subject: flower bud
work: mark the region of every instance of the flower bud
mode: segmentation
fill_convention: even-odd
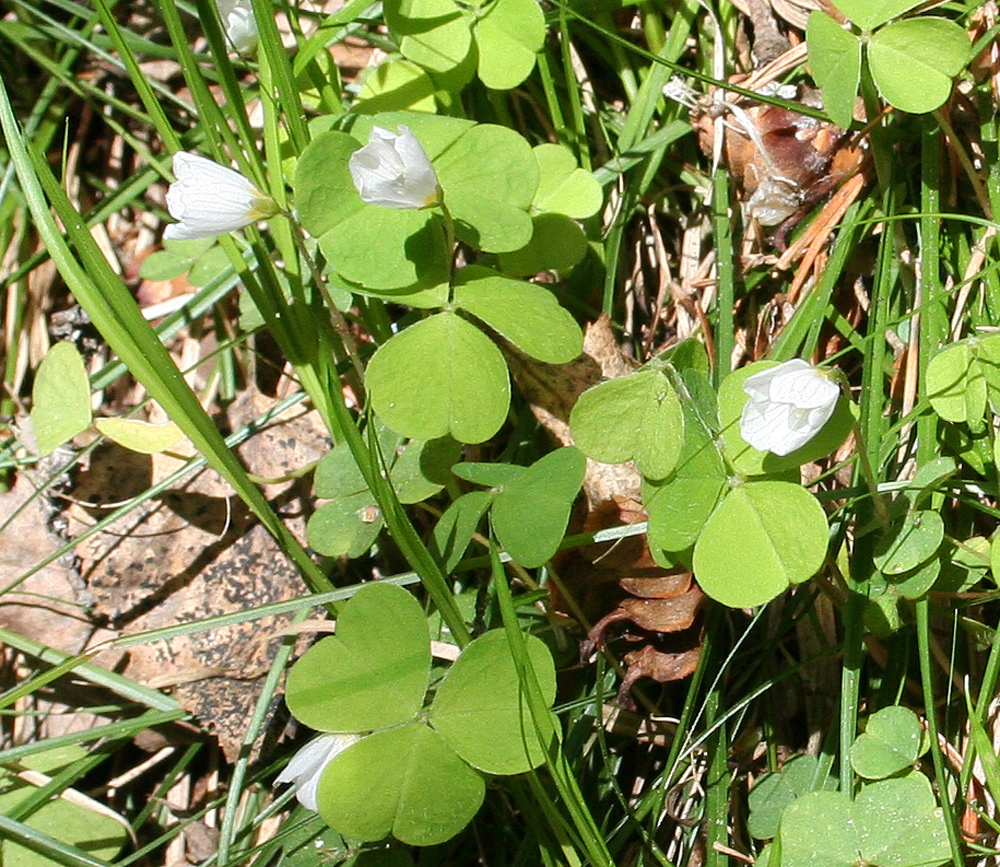
[[[254,222],[274,215],[277,209],[273,201],[255,188],[248,179],[236,171],[197,154],[178,152],[173,157],[172,167],[177,180],[169,187],[166,197],[168,213],[179,222],[165,227],[164,238],[168,240],[185,240],[211,237],[240,229]]]
[[[803,359],[793,359],[748,377],[742,385],[749,397],[740,420],[740,434],[745,441],[755,448],[782,456],[787,455],[808,443],[826,423],[833,413],[840,394],[839,387],[822,372]]]
[[[258,30],[252,7],[252,0],[216,0],[217,8],[224,27],[227,40],[234,51],[244,55],[253,53],[256,48],[258,39]]]
[[[407,126],[400,124],[397,135],[377,126],[373,127],[367,144],[352,155],[349,162],[349,168],[354,184],[364,202],[394,209],[419,209],[437,204],[439,200],[438,180],[432,164],[422,145]]]

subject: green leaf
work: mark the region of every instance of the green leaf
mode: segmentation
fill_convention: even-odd
[[[462,559],[483,516],[493,501],[494,493],[485,491],[471,491],[461,496],[451,504],[441,517],[434,529],[429,546],[432,552],[443,566],[443,571],[450,574]]]
[[[916,496],[912,496],[913,505],[918,505],[923,498],[938,490],[942,483],[956,473],[958,469],[957,462],[951,457],[939,457],[930,460],[920,466],[915,474],[910,487],[917,490]]]
[[[493,528],[500,543],[514,559],[524,567],[532,568],[542,565],[556,552],[566,530],[572,505],[582,485],[586,464],[583,454],[575,447],[558,448],[537,461],[496,495],[491,511]]]
[[[904,777],[884,780],[864,786],[856,798],[853,811],[859,844],[858,849],[866,863],[904,867],[930,867],[950,861],[951,853],[943,812],[937,802],[928,779],[919,773],[913,773]]]
[[[898,706],[889,706],[878,711],[869,718],[864,732],[857,737],[850,749],[850,763],[856,773],[866,779],[880,779],[888,777],[912,766],[920,754],[922,731],[919,719],[910,709]]]
[[[781,848],[780,867],[856,867],[859,863],[888,867],[932,867],[950,859],[950,849],[942,811],[937,805],[928,780],[920,774],[911,774],[905,777],[880,781],[864,786],[852,804],[842,793],[815,792],[804,795],[788,806],[781,817],[778,840]]]
[[[857,867],[859,862],[857,837],[853,823],[854,813],[852,804],[839,792],[818,791],[805,794],[791,802],[781,815],[777,842],[781,848],[780,867]]]
[[[837,0],[834,4],[840,11],[858,27],[864,30],[871,30],[888,21],[899,16],[920,4],[921,0]]]
[[[645,369],[632,374],[603,382],[589,389],[582,394],[573,408],[570,421],[574,441],[589,458],[606,463],[620,463],[633,459],[643,475],[653,479],[663,479],[675,468],[684,443],[684,421],[680,401],[668,377],[661,370]]]
[[[932,557],[937,551],[944,537],[944,524],[940,515],[935,511],[927,509],[909,512],[902,521],[877,543],[874,556],[874,563],[883,572],[889,575],[904,573],[914,569]]]
[[[401,503],[406,504],[419,503],[439,492],[451,477],[451,467],[461,459],[462,446],[449,436],[427,441],[414,440],[408,444],[392,465],[390,480]]]
[[[780,772],[766,774],[759,778],[750,791],[748,797],[749,816],[747,822],[747,829],[756,839],[770,839],[776,836],[781,815],[785,808],[799,797],[817,789],[836,789],[837,779],[829,777],[820,780],[819,759],[811,754],[798,754],[785,762]]]
[[[744,476],[779,474],[830,454],[844,442],[853,429],[855,409],[849,400],[841,395],[831,417],[819,432],[805,445],[785,456],[780,456],[753,448],[740,435],[740,419],[748,397],[742,386],[747,377],[778,364],[773,361],[762,361],[750,364],[730,374],[723,380],[719,390],[719,411],[726,454],[734,470]]]
[[[545,36],[545,19],[537,0],[495,0],[487,8],[486,13],[476,21],[473,29],[478,49],[478,77],[487,87],[498,90],[509,90],[521,84],[533,70],[538,52],[542,47]]]
[[[567,271],[580,262],[586,255],[589,243],[583,230],[577,223],[565,215],[556,213],[541,213],[532,217],[533,229],[531,239],[527,245],[518,250],[498,255],[500,268],[505,272],[517,276],[531,276],[546,270]]]
[[[22,820],[26,828],[82,851],[98,861],[81,863],[109,863],[117,857],[128,840],[128,832],[125,826],[112,817],[67,799],[57,797],[44,803]],[[37,787],[21,780],[14,774],[0,769],[0,815],[9,816],[22,810],[24,802],[34,797],[38,791]],[[0,840],[0,862],[6,867],[51,867],[56,861],[47,853],[39,852],[9,840]],[[34,763],[26,760],[28,766],[34,768]]]
[[[698,414],[693,401],[686,400],[681,402],[684,415],[684,444],[674,473],[662,482],[644,480],[642,498],[648,513],[648,531],[650,550],[659,563],[658,551],[662,551],[672,554],[685,551],[693,546],[705,524],[728,489],[728,475],[712,433],[706,429]]]
[[[429,846],[444,842],[459,832],[473,817],[484,799],[485,787],[483,777],[462,761],[440,735],[423,723],[412,723],[365,737],[336,756],[322,773],[317,794],[319,812],[326,822],[345,837],[364,842],[380,840],[390,834],[410,845]]]
[[[988,401],[994,413],[1000,413],[1000,334],[993,334],[981,338],[977,338],[973,341],[977,364],[986,381]]]
[[[361,147],[361,142],[347,133],[335,130],[317,135],[301,154],[296,165],[293,186],[300,223],[313,237],[318,237],[335,227],[352,214],[360,211],[366,207],[356,190],[348,168],[349,157]]]
[[[579,167],[572,151],[561,145],[546,143],[533,148],[533,153],[539,168],[539,185],[533,201],[533,207],[540,211],[555,212],[576,219],[585,219],[597,213],[603,204],[603,190],[592,174]]]
[[[520,249],[530,241],[533,229],[528,211],[538,186],[539,170],[530,145],[522,136],[508,128],[490,124],[480,124],[471,128],[434,161],[445,203],[456,221],[456,231],[460,239],[483,252],[505,252]]]
[[[948,593],[966,593],[983,580],[990,567],[991,547],[989,540],[982,536],[974,536],[965,540],[953,549],[950,557],[945,560],[941,573],[935,584],[935,589]]]
[[[948,19],[923,16],[893,23],[873,33],[868,49],[868,58],[873,80],[883,98],[897,109],[913,113],[926,113],[938,108],[946,102],[951,93],[954,78],[968,61],[970,50],[969,38],[963,28]]]
[[[704,476],[679,474],[653,489],[654,493],[644,495],[643,501],[648,513],[648,530],[650,546],[658,563],[657,550],[671,555],[682,553],[693,546],[705,525],[727,490],[725,474]]]
[[[448,72],[462,65],[472,50],[471,21],[452,0],[388,0],[384,4],[386,21],[391,29],[402,36],[399,45],[402,54],[429,71],[436,72]]]
[[[441,684],[431,708],[430,723],[463,759],[483,772],[504,775],[523,773],[541,764],[545,758],[544,746],[539,741],[504,631],[492,630],[479,637],[464,649]],[[551,705],[556,693],[555,670],[551,654],[545,644],[535,636],[527,635],[525,639],[528,660],[539,685],[543,701]]]
[[[320,247],[337,272],[348,282],[376,293],[387,293],[405,288],[414,289],[431,289],[447,282],[449,263],[445,231],[440,215],[427,210],[396,210],[363,203],[362,210],[352,213],[320,237]]]
[[[228,255],[223,247],[217,245],[212,247],[194,262],[188,275],[188,281],[192,286],[200,288],[207,285],[221,276],[232,268]]]
[[[889,583],[890,589],[894,590],[899,596],[913,600],[923,597],[934,585],[942,571],[941,558],[934,557],[912,570],[896,574],[883,574],[883,578]]]
[[[285,700],[293,715],[304,724],[319,731],[360,732],[409,722],[422,707],[430,671],[430,641],[426,618],[415,598],[399,586],[387,584],[366,584],[340,609],[335,636],[322,639],[299,659],[289,673]]]
[[[201,256],[216,244],[215,238],[188,240],[173,240],[164,242],[164,249],[152,253],[143,260],[138,274],[144,279],[154,281],[170,280],[188,271]]]
[[[975,362],[975,350],[970,342],[961,342],[943,348],[931,358],[927,368],[925,385],[928,398],[934,411],[945,421],[962,422],[982,418],[986,408],[987,388],[986,381],[979,366]]]
[[[875,572],[869,581],[868,594],[863,615],[863,620],[865,628],[877,637],[886,638],[902,626],[902,621],[899,610],[900,593],[895,592],[895,588],[888,584],[880,572]]]
[[[825,513],[814,496],[797,484],[775,481],[747,482],[732,490],[708,520],[694,548],[693,571],[704,592],[715,600],[734,608],[752,607],[766,603],[793,584],[808,580],[818,571],[825,557],[828,543],[828,527]]]
[[[368,486],[350,448],[345,443],[337,446],[321,458],[314,471],[314,491],[317,497],[327,499],[368,491]],[[383,426],[379,433],[379,442],[381,450],[390,460],[402,438]]]
[[[354,110],[365,113],[375,113],[393,110],[411,109],[418,111],[433,112],[437,109],[434,97],[435,86],[429,75],[418,65],[407,60],[387,60],[370,70],[366,76]]]
[[[454,313],[443,312],[416,323],[384,343],[371,359],[365,376],[374,410],[393,430],[416,439],[432,439],[449,434],[461,443],[479,443],[493,436],[505,420],[510,400],[510,387],[506,365],[499,350],[484,334]]]
[[[452,471],[457,477],[475,484],[495,488],[501,488],[512,483],[526,471],[525,467],[511,464],[467,461],[453,467]]]
[[[39,456],[51,454],[57,447],[88,428],[91,422],[91,402],[89,382],[80,353],[72,343],[60,342],[50,348],[38,367],[33,385],[31,419]]]
[[[383,518],[372,494],[366,489],[360,492],[350,493],[335,498],[316,509],[307,522],[307,537],[310,547],[322,556],[356,558],[371,548],[383,526]]]
[[[994,582],[1000,587],[1000,533],[993,538],[990,547],[990,569]]]
[[[156,424],[135,419],[103,418],[95,420],[95,426],[100,433],[122,446],[138,453],[145,454],[161,453],[178,444],[183,438],[184,434],[174,422]]]
[[[860,77],[861,63],[861,42],[849,31],[844,29],[831,17],[820,11],[814,11],[809,15],[806,38],[809,51],[809,62],[813,77],[822,90],[824,108],[834,123],[845,128],[851,127]]]
[[[469,266],[459,273],[454,290],[454,304],[484,322],[528,355],[541,361],[553,364],[567,363],[582,353],[582,334],[573,316],[561,306],[553,294],[542,286],[508,278],[480,266]]]

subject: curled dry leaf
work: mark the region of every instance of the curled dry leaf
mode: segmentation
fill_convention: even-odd
[[[641,647],[624,653],[626,672],[619,689],[619,702],[625,707],[633,707],[630,693],[634,683],[648,677],[662,683],[682,679],[693,672],[699,661],[702,635],[699,616],[705,597],[690,572],[684,570],[668,571],[655,564],[642,537],[629,538],[631,553],[626,557],[610,548],[596,558],[589,578],[605,584],[609,572],[614,578],[614,587],[620,598],[617,606],[595,623],[581,649],[581,658],[587,658],[610,640],[609,629],[619,624],[625,627],[620,636],[629,642],[641,643]],[[564,581],[570,581],[570,575],[564,574]]]

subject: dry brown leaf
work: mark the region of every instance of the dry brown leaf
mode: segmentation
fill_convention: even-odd
[[[204,472],[179,489],[166,492],[78,546],[83,573],[97,610],[121,636],[204,619],[302,596],[307,592],[299,574],[266,531],[214,473]],[[229,761],[236,757],[247,721],[276,648],[275,632],[290,619],[269,617],[133,647],[125,653],[107,651],[99,661],[144,684],[160,688],[171,687],[181,705],[214,730]],[[96,451],[75,495],[90,506],[76,506],[69,512],[76,531],[101,516],[100,503],[112,496],[119,500],[138,494],[176,468],[176,460],[167,456],[143,457],[110,445]],[[293,409],[243,444],[239,450],[249,471],[265,477],[284,476],[319,458],[330,446],[316,413]],[[310,498],[308,478],[264,487],[266,494],[293,533],[303,539]],[[234,428],[259,416],[273,401],[249,391],[232,408],[229,421]]]
[[[48,495],[35,496],[36,489],[26,473],[19,473],[12,489],[0,495],[0,525],[4,526],[3,543],[0,547],[0,627],[25,636],[69,654],[78,654],[84,647],[95,628],[86,614],[86,607],[90,600],[82,580],[74,567],[72,556],[52,562],[24,581],[19,581],[23,576],[61,547],[64,541],[47,527],[51,512]]]

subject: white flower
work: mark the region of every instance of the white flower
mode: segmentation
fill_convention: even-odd
[[[166,195],[167,208],[171,216],[181,222],[167,226],[163,237],[168,240],[185,240],[211,237],[240,229],[258,220],[272,216],[276,211],[273,201],[255,188],[248,179],[236,171],[197,154],[178,152],[173,157],[172,167],[177,180],[170,186]]]
[[[317,789],[322,773],[333,758],[345,749],[360,740],[360,736],[355,734],[322,734],[308,743],[297,752],[275,780],[275,785],[293,782],[296,797],[301,805],[312,811],[318,811],[317,800]]]
[[[237,53],[246,55],[252,53],[256,49],[258,38],[258,30],[252,7],[252,0],[215,0],[224,27],[227,39],[232,47]]]
[[[373,127],[367,145],[353,153],[349,162],[349,168],[355,186],[364,202],[394,209],[419,209],[436,204],[439,200],[438,180],[432,164],[422,145],[407,126],[400,124],[397,135],[377,126]]]
[[[839,387],[822,372],[802,359],[793,359],[748,377],[743,384],[743,389],[749,396],[740,421],[740,433],[744,440],[755,448],[784,456],[800,448],[812,439],[831,417],[840,394]]]

